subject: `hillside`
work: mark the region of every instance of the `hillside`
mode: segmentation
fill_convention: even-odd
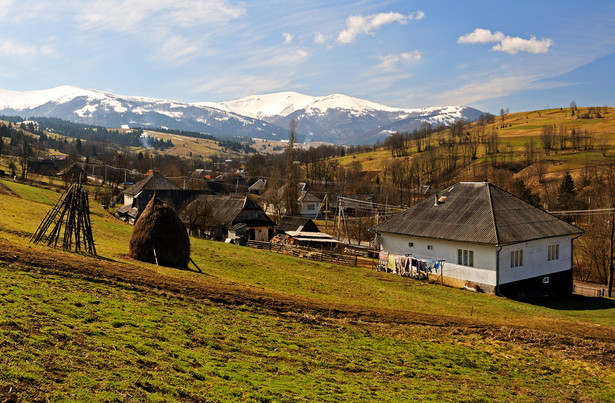
[[[16,401],[53,400],[201,401],[206,400],[254,400],[265,401],[300,399],[326,401],[389,400],[478,400],[607,401],[615,398],[612,385],[615,380],[615,304],[608,299],[581,297],[522,302],[454,289],[359,268],[323,264],[222,243],[192,239],[192,257],[205,274],[144,264],[127,259],[128,241],[132,228],[110,217],[97,203],[92,202],[93,225],[99,258],[67,253],[27,243],[30,236],[60,194],[11,182],[3,182],[0,200],[4,218],[0,223],[0,341],[0,398]]]
[[[417,186],[417,177],[421,177],[421,184],[431,183],[437,188],[459,181],[486,180],[503,187],[513,178],[521,178],[537,192],[544,192],[544,188],[560,180],[567,171],[577,178],[581,177],[584,169],[612,164],[615,160],[615,108],[603,107],[600,118],[578,118],[588,113],[589,108],[580,108],[573,117],[569,108],[513,113],[496,117],[491,124],[478,122],[463,128],[463,136],[454,138],[455,165],[452,170],[445,169],[450,155],[447,149],[452,131],[435,132],[420,140],[422,148],[419,153],[416,140],[407,140],[403,146],[404,152],[394,155],[394,146],[389,145],[370,152],[348,155],[338,159],[344,168],[359,163],[362,171],[371,179],[386,177],[394,163],[400,162],[420,164],[419,172],[414,175],[414,180],[403,182],[401,187],[409,189]],[[545,149],[543,135],[546,126],[551,132],[553,145],[551,149]],[[560,148],[560,133],[565,133],[564,148]],[[476,149],[475,159],[471,158],[472,146]],[[495,145],[488,145],[489,141],[495,141]],[[578,137],[573,139],[573,129]]]

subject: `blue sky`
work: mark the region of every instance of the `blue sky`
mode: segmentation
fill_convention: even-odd
[[[283,91],[296,91],[316,96],[340,93],[398,107],[466,105],[497,114],[501,108],[509,108],[511,112],[565,106],[574,100],[579,106],[602,105],[615,106],[615,1],[408,1],[296,1],[261,0],[247,1],[221,0],[56,0],[52,1],[0,0],[0,88],[19,91],[45,89],[65,84],[122,94],[153,97],[191,102],[229,100],[249,95]]]

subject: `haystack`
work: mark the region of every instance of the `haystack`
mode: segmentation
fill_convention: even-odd
[[[172,208],[161,200],[154,196],[143,211],[135,225],[129,243],[129,253],[132,258],[142,261],[172,267],[187,267],[190,255],[190,241],[185,226]]]

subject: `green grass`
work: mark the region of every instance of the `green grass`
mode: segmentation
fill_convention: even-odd
[[[5,392],[12,388],[22,401],[46,398],[55,401],[101,401],[105,400],[152,401],[193,400],[200,396],[212,400],[284,401],[295,400],[340,401],[401,401],[434,400],[443,401],[542,400],[581,399],[606,401],[614,398],[614,371],[573,359],[564,359],[559,354],[490,340],[477,335],[462,336],[427,327],[407,326],[382,327],[359,323],[344,323],[301,315],[272,315],[255,308],[245,307],[225,308],[207,302],[186,300],[176,296],[143,292],[70,278],[26,272],[1,265],[0,270],[0,308],[2,315],[0,321],[0,391]]]
[[[343,316],[299,310],[279,314],[259,306],[223,305],[110,280],[91,281],[67,274],[56,275],[0,260],[0,399],[65,401],[197,401],[204,396],[207,401],[277,401],[300,400],[329,401],[562,401],[609,401],[615,399],[613,363],[585,357],[614,351],[612,341],[594,341],[592,335],[615,334],[615,303],[608,299],[579,297],[527,303],[430,284],[362,268],[334,266],[251,249],[192,238],[192,257],[207,275],[146,264],[138,265],[162,276],[224,286],[229,293],[262,292],[287,301],[297,300],[309,305],[360,312],[376,309],[391,315],[381,321],[373,316],[369,323]],[[61,194],[9,182],[5,184],[22,197],[0,195],[0,238],[33,251],[50,251],[47,247],[27,244],[29,236]],[[133,228],[114,219],[96,203],[92,202],[93,231],[100,257],[114,262],[127,262],[128,239]],[[425,326],[396,323],[395,315],[416,319]],[[57,251],[58,260],[72,255]],[[423,315],[434,315],[442,320],[431,321]],[[507,337],[508,329],[521,337]]]
[[[522,324],[527,321],[534,321],[538,315],[543,321],[582,320],[589,324],[604,325],[615,329],[615,307],[588,311],[584,309],[581,296],[579,309],[553,309],[537,305],[504,299],[490,295],[477,294],[391,275],[364,268],[340,266],[298,259],[283,255],[223,243],[191,238],[192,258],[203,271],[226,284],[241,284],[328,303],[341,304],[351,306],[366,306],[385,309],[393,307],[398,310],[468,318],[501,324]],[[17,204],[14,197],[0,195],[0,208],[13,219],[0,224],[5,236],[16,242],[25,244],[44,216],[59,197],[59,193],[8,183],[22,197]],[[92,222],[97,251],[101,257],[117,261],[125,261],[128,253],[128,241],[133,227],[123,223],[112,217],[96,203],[92,203]],[[194,272],[177,270],[144,264],[152,270],[165,275],[203,281],[203,276]],[[45,200],[47,204],[41,204],[38,200]]]

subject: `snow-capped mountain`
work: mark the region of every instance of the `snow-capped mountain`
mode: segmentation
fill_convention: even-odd
[[[294,119],[298,120],[297,132],[299,140],[328,142],[342,144],[369,144],[385,138],[393,131],[409,131],[419,127],[424,122],[435,124],[448,124],[460,119],[476,120],[483,113],[475,109],[460,106],[417,109],[406,109],[394,108],[368,101],[337,94],[319,97],[290,92],[251,96],[235,100],[217,103],[211,102],[191,103],[132,96],[122,96],[95,90],[88,90],[70,86],[62,86],[49,90],[22,92],[0,90],[0,115],[19,115],[23,117],[55,117],[74,122],[111,127],[119,127],[123,125],[196,131],[221,137],[244,136],[266,139],[287,139],[289,122]]]
[[[244,136],[268,139],[285,139],[288,135],[288,130],[260,120],[211,107],[195,105],[181,102],[142,97],[122,96],[95,90],[86,90],[71,86],[62,86],[48,90],[21,92],[0,90],[0,115],[19,115],[23,117],[53,117],[79,123],[115,128],[125,125],[136,127],[166,128],[200,132],[220,137]]]
[[[215,106],[228,111],[262,120],[283,127],[288,127],[291,119],[297,119],[297,132],[302,134],[307,141],[330,141],[334,138],[336,143],[357,144],[374,143],[387,137],[391,132],[410,131],[419,127],[425,122],[432,124],[450,124],[461,119],[473,121],[477,119],[483,112],[472,108],[460,106],[438,107],[415,109],[395,108],[376,103],[339,94],[320,97],[315,97],[293,92],[283,92],[271,94],[250,96],[236,100],[221,102]]]

